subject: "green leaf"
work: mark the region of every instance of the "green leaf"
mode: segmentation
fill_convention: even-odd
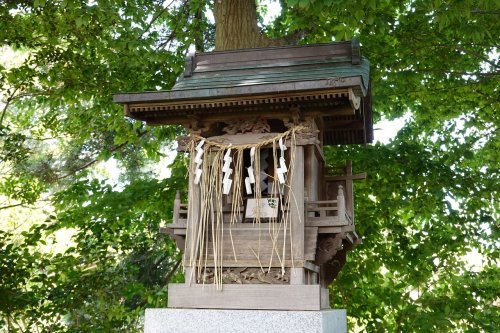
[[[357,20],[361,20],[363,19],[365,14],[363,10],[359,9],[355,11],[354,15]]]
[[[80,28],[83,24],[83,19],[81,17],[77,17],[75,21],[77,28]]]

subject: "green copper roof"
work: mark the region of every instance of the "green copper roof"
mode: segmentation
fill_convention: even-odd
[[[163,91],[115,94],[114,101],[120,103],[144,103],[159,101],[166,102],[227,98],[242,96],[318,91],[335,88],[350,88],[359,98],[367,95],[369,84],[369,60],[360,56],[360,47],[358,41],[296,46],[290,46],[197,53],[186,58],[186,64],[184,74],[170,91]]]
[[[171,90],[114,94],[114,101],[123,104],[126,116],[145,121],[149,124],[182,124],[186,126],[195,126],[209,118],[245,116],[264,116],[269,112],[274,112],[275,117],[288,117],[292,109],[299,110],[302,115],[313,114],[323,122],[323,144],[371,143],[373,136],[369,73],[369,61],[361,56],[359,43],[354,41],[336,43],[295,46],[274,47],[198,53],[187,57],[184,74]]]
[[[369,77],[369,62],[366,58],[362,58],[360,64],[353,65],[350,59],[345,57],[321,60],[285,61],[272,64],[261,64],[257,63],[250,65],[245,65],[239,66],[231,65],[193,72],[192,76],[184,77],[174,86],[172,90],[223,88],[249,86],[264,84],[277,84],[308,81],[317,81],[323,79],[327,79],[353,77],[361,77],[364,92],[368,89]]]

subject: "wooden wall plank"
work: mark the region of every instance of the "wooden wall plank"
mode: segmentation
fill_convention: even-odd
[[[318,235],[318,228],[316,227],[306,227],[305,230],[304,256],[306,260],[310,260],[313,261],[315,260],[317,241]]]
[[[289,310],[321,310],[321,289],[320,285],[237,285],[233,284],[227,285],[223,285],[223,291],[217,290],[214,285],[193,285],[189,286],[185,284],[169,284],[168,295],[168,308],[208,308],[231,309],[248,309]]]

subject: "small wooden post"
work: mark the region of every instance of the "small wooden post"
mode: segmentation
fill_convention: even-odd
[[[339,220],[344,220],[345,218],[346,210],[346,206],[344,194],[343,187],[342,185],[339,185],[338,190],[337,200],[338,212],[338,216]]]
[[[352,219],[353,222],[354,220],[354,211],[353,204],[354,206],[353,195],[353,179],[358,179],[353,177],[359,176],[357,175],[353,175],[352,172],[352,162],[353,161],[349,160],[346,163],[345,170],[345,174],[346,178],[345,181],[346,189],[345,187],[346,195],[346,206],[348,210],[348,212]]]
[[[174,198],[173,215],[173,223],[176,224],[178,223],[179,218],[181,201],[180,198],[180,191],[176,191],[175,200]]]

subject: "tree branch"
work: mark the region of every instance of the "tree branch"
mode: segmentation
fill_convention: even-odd
[[[22,203],[17,203],[19,204],[14,204],[3,206],[0,207],[0,210],[2,210],[16,207],[25,205]]]
[[[158,50],[164,47],[171,42],[176,37],[177,33],[176,33],[178,28],[179,28],[181,20],[179,19],[176,23],[175,27],[174,28],[171,33],[164,42],[160,43],[156,48],[156,50]],[[182,6],[181,5],[183,14],[186,10],[188,6],[187,5],[187,0],[184,0]]]
[[[500,69],[500,65],[498,65],[492,61],[479,54],[475,52],[469,51],[461,47],[457,47],[457,50],[459,50],[463,52],[471,55],[489,64],[495,68]]]
[[[476,81],[472,81],[474,82],[467,82],[466,84],[460,85],[448,86],[444,88],[435,89],[431,89],[429,92],[425,87],[420,90],[412,90],[400,92],[397,92],[392,94],[382,95],[378,95],[385,98],[390,97],[397,96],[401,96],[402,93],[409,94],[419,94],[423,92],[425,92],[427,96],[428,95],[438,94],[439,92],[454,91],[454,90],[468,87],[472,85],[480,85],[483,83]],[[475,92],[477,92],[476,89]]]
[[[463,52],[479,59],[489,64],[495,68],[500,68],[500,65],[499,65],[495,63],[491,60],[476,52],[470,51],[464,48],[460,45],[454,44],[434,44],[434,46],[441,47],[445,47],[451,49],[455,49],[459,51]]]
[[[40,209],[39,207],[34,206],[35,203],[46,202],[50,201],[49,199],[45,198],[46,199],[43,198],[39,199],[38,199],[34,202],[30,204],[25,203],[21,202],[22,203],[13,204],[2,206],[0,206],[0,210],[12,208],[20,206],[27,208],[29,208],[33,210]],[[33,206],[28,206],[31,205]]]
[[[198,52],[205,52],[204,38],[202,30],[199,26],[203,19],[203,11],[201,6],[199,6],[196,11],[194,15],[194,20],[197,32],[195,36],[195,50]]]
[[[67,178],[74,175],[78,172],[83,170],[99,162],[99,159],[95,158],[81,166],[70,172],[64,175],[57,177],[56,180],[57,181]],[[117,146],[110,150],[110,152],[114,152],[122,148],[129,143],[128,142],[128,141],[124,143]]]
[[[471,13],[475,14],[490,15],[500,15],[500,11],[490,10],[486,10],[474,9],[476,10],[472,10]]]
[[[399,71],[399,73],[413,73],[417,72],[426,73],[436,73],[453,75],[458,76],[479,76],[484,77],[495,76],[500,75],[500,71],[498,72],[477,72],[455,71],[450,71],[434,69],[430,69],[416,68],[417,69]]]
[[[173,268],[172,269],[166,276],[163,281],[165,282],[163,283],[169,283],[170,280],[178,269],[180,265],[182,262],[182,255],[177,261]]]
[[[158,45],[156,48],[156,50],[159,50],[163,48],[172,41],[175,37],[176,36],[175,31],[172,31],[172,32],[166,40]]]
[[[60,176],[55,179],[57,181],[67,178],[74,175],[78,172],[83,170],[101,161],[99,159],[95,158],[90,161],[70,172],[64,175]],[[115,152],[121,149],[130,143],[127,141],[123,143],[110,149],[110,152]],[[139,133],[138,137],[140,138],[145,135],[149,131],[146,131]]]
[[[152,19],[148,25],[144,30],[139,38],[140,39],[149,31],[156,20],[176,1],[174,0],[172,0],[168,5],[163,7],[163,5],[162,8]],[[161,5],[162,5],[166,2],[164,1],[162,1]]]
[[[14,98],[15,95],[18,89],[17,87],[7,99],[1,114],[0,119],[0,127],[2,126],[3,122],[7,109]]]

